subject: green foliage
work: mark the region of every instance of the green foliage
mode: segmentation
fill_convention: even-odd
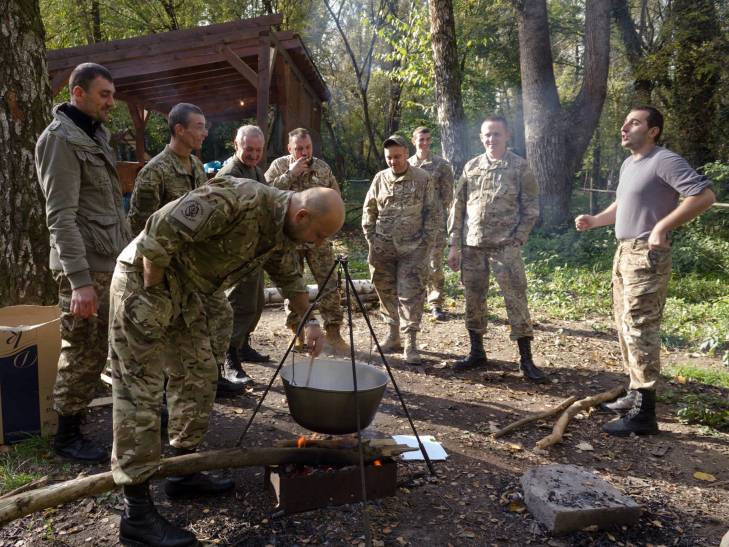
[[[0,494],[6,493],[34,480],[36,480],[42,476],[39,471],[47,457],[49,449],[49,440],[39,437],[33,437],[25,441],[10,446],[9,451],[0,458]]]
[[[682,423],[691,424],[696,424],[720,431],[729,431],[729,405],[724,398],[703,394],[691,394],[683,397],[679,404],[679,408],[676,413],[677,417]]]
[[[699,367],[691,364],[677,364],[666,369],[665,374],[670,377],[676,377],[680,376],[684,378],[688,381],[718,388],[729,389],[729,372],[715,369],[708,369],[703,367]]]

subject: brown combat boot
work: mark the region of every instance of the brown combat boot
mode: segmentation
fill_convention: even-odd
[[[332,353],[336,355],[346,355],[350,353],[350,347],[342,337],[340,333],[340,325],[328,325],[325,330],[325,337]]]
[[[421,365],[422,361],[417,347],[417,343],[416,339],[417,335],[417,331],[408,331],[403,354],[405,362],[412,365]]]
[[[397,352],[402,350],[402,344],[399,331],[399,325],[389,324],[389,332],[387,337],[380,347],[384,353],[392,353]]]

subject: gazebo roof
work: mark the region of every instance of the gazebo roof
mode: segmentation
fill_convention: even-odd
[[[292,32],[276,32],[273,27],[282,23],[282,15],[267,16],[94,44],[86,46],[47,51],[48,66],[54,95],[65,85],[73,68],[84,61],[103,64],[113,75],[116,88],[116,98],[135,106],[138,110],[154,110],[165,114],[178,102],[191,102],[202,108],[209,120],[220,121],[262,115],[258,105],[268,107],[270,86],[277,56],[291,69],[300,88],[316,103],[329,100],[330,94],[299,35]]]

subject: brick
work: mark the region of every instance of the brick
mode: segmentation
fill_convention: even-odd
[[[531,468],[520,478],[524,492],[525,504],[534,518],[544,525],[554,534],[564,534],[595,525],[602,529],[623,525],[631,525],[637,523],[643,508],[631,498],[619,492],[616,488],[593,472],[577,466],[555,464]]]

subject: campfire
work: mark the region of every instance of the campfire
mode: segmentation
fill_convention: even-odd
[[[323,465],[286,464],[266,467],[265,481],[272,488],[277,500],[277,508],[287,514],[302,512],[328,506],[342,505],[362,500],[362,484],[360,471],[358,465],[345,465],[341,466]],[[390,439],[371,439],[363,441],[364,468],[367,499],[375,499],[395,495],[397,481],[397,471],[396,456],[411,449]],[[329,436],[315,433],[311,435],[301,436],[295,440],[279,441],[276,445],[281,447],[312,448],[322,448],[351,451],[359,449],[357,435]]]

